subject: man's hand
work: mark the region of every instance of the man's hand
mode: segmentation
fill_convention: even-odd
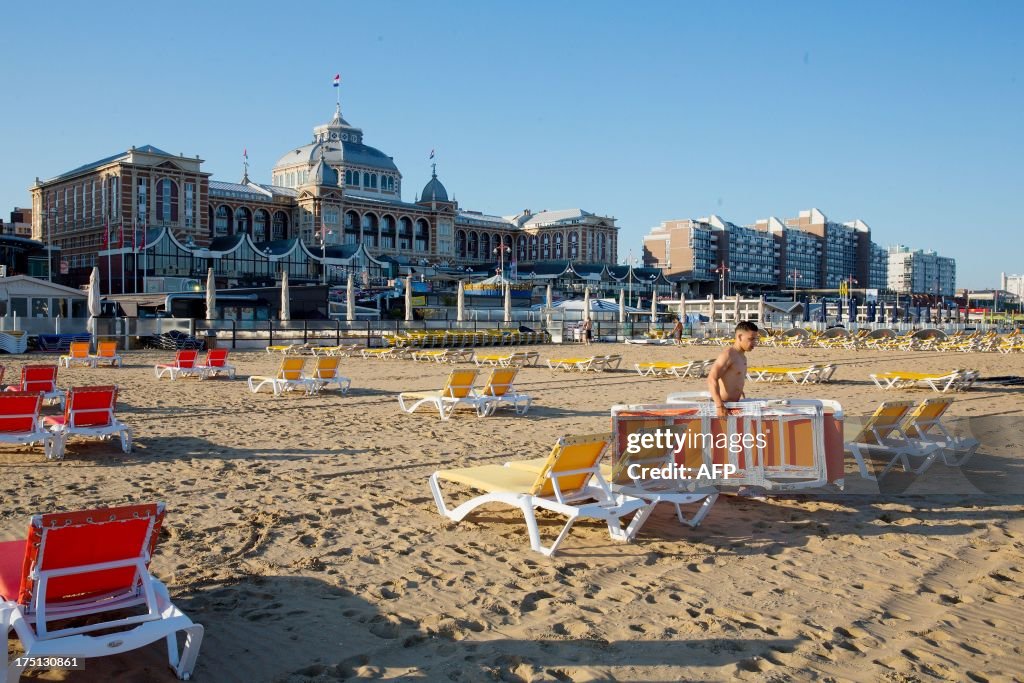
[[[724,418],[728,416],[728,412],[724,404],[725,403],[716,403],[716,410],[718,418]]]

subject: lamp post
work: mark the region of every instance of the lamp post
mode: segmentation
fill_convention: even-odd
[[[504,263],[505,255],[511,253],[511,248],[507,245],[502,244],[492,250],[492,253],[499,255],[500,263],[499,273],[504,280],[505,276]]]
[[[726,297],[726,275],[731,269],[723,262],[713,271],[720,274],[720,298],[723,299]]]
[[[796,302],[797,288],[796,284],[798,279],[802,279],[802,276],[798,270],[794,269],[792,272],[793,276],[793,302]]]
[[[334,230],[323,231],[321,235],[322,253],[322,284],[326,285],[327,283],[326,245],[327,236],[332,235]]]

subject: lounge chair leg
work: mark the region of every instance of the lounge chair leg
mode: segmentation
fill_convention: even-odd
[[[193,671],[197,660],[204,633],[204,627],[199,624],[194,624],[183,629],[185,636],[184,644],[179,657],[177,638],[177,632],[167,635],[168,659],[171,667],[180,680],[190,680]]]

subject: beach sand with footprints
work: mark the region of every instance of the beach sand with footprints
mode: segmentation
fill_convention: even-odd
[[[579,522],[554,559],[530,551],[521,514],[505,507],[486,507],[455,527],[437,514],[426,481],[435,469],[544,456],[559,435],[607,431],[611,404],[660,402],[670,391],[703,390],[703,380],[640,378],[632,369],[634,362],[713,358],[720,349],[598,344],[593,352],[624,354],[621,371],[583,374],[524,368],[516,387],[535,398],[528,416],[456,414],[445,423],[435,413],[401,414],[395,397],[398,391],[440,389],[450,367],[406,361],[344,359],[343,370],[353,381],[349,396],[252,395],[244,377],[273,373],[281,357],[259,352],[232,353],[239,379],[156,381],[152,365],[169,360],[170,352],[127,353],[124,368],[60,369],[60,386],[116,383],[121,387],[119,416],[135,429],[135,452],[123,455],[113,442],[71,441],[64,462],[46,462],[39,448],[0,445],[0,541],[20,538],[32,513],[156,501],[167,503],[167,521],[152,566],[178,606],[206,628],[195,681],[329,681],[364,678],[470,681],[729,680],[1010,681],[1024,675],[1019,617],[1024,588],[1024,530],[1019,467],[1024,444],[1024,397],[1019,386],[980,383],[957,397],[950,413],[983,439],[981,451],[961,470],[938,463],[916,480],[899,479],[883,494],[847,460],[846,491],[785,495],[762,500],[723,495],[699,529],[680,527],[668,505],[659,509],[632,545],[613,543],[601,523]],[[829,398],[844,405],[849,437],[859,419],[886,398],[923,398],[927,391],[881,392],[867,374],[887,370],[940,371],[969,366],[985,376],[1024,375],[1024,355],[758,348],[750,365],[838,364],[832,384],[749,384],[749,396]],[[88,661],[86,671],[40,673],[39,680],[174,681],[159,642],[138,652]],[[46,362],[50,356],[3,357],[8,382],[29,362]],[[545,358],[583,354],[582,347],[532,347]]]

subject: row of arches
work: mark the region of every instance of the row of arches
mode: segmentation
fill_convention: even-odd
[[[427,253],[429,251],[430,235],[430,226],[427,220],[422,218],[412,219],[406,216],[402,216],[396,219],[393,215],[385,214],[380,216],[371,212],[360,214],[355,211],[348,211],[344,213],[341,243],[350,244],[362,243],[368,248],[376,248]]]
[[[538,235],[518,235],[513,243],[513,236],[483,231],[459,229],[456,233],[456,257],[461,258],[491,260],[494,256],[494,250],[502,244],[511,249],[518,261],[573,259],[580,258],[580,250],[581,240],[579,231],[557,232],[548,232]],[[608,258],[610,243],[608,235],[601,233],[596,234],[592,232],[588,234],[590,258],[605,262]]]
[[[238,207],[233,210],[229,206],[221,204],[214,209],[211,205],[209,212],[210,238],[226,236],[238,233],[250,233],[256,243],[268,241],[289,239],[289,221],[288,214],[284,211],[275,211],[272,217],[266,209],[257,209],[253,211],[244,206]]]
[[[431,227],[425,218],[413,219],[407,216],[396,217],[389,214],[379,216],[371,211],[361,214],[355,211],[346,211],[338,239],[328,241],[346,244],[363,244],[367,247],[402,251],[427,253],[429,249]],[[251,233],[254,242],[283,240],[297,235],[291,234],[288,214],[284,211],[275,211],[272,216],[269,211],[261,208],[253,210],[243,206],[232,209],[229,205],[222,204],[210,209],[210,234],[212,238],[241,233]]]

